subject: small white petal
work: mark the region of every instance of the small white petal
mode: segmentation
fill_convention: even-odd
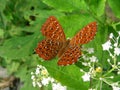
[[[95,53],[94,52],[94,48],[88,48],[88,50],[87,50],[89,54]]]
[[[108,59],[107,60],[110,64],[110,59]]]
[[[41,82],[44,86],[48,84],[49,84],[49,79],[47,78],[43,78]]]
[[[120,62],[118,62],[118,65],[120,65]]]
[[[114,47],[117,47],[118,44],[116,43],[115,42]]]
[[[119,55],[120,55],[120,48],[116,48],[118,47],[114,48],[114,54]]]
[[[96,57],[95,56],[91,56],[93,57],[90,57],[90,61],[93,62],[97,62],[98,61]]]
[[[52,83],[55,81],[54,78],[50,78],[52,77],[49,78]]]
[[[87,66],[88,66],[88,63],[84,62],[82,62],[82,65]]]
[[[31,76],[32,75],[35,73],[31,72]]]
[[[120,87],[113,86],[113,88],[112,86],[113,90],[120,90]]]
[[[120,71],[118,71],[117,74],[120,75]]]
[[[32,82],[33,87],[36,87],[36,82]]]
[[[33,76],[32,74],[31,79],[33,79],[34,81],[35,77],[34,74]]]
[[[82,77],[82,78],[84,82],[89,81],[90,81],[90,75],[87,73],[85,73]]]
[[[53,83],[52,86],[52,90],[67,90],[66,86],[63,86],[59,83]]]
[[[38,75],[40,72],[40,68],[36,68],[36,70],[35,74]]]
[[[106,42],[107,43],[102,44],[103,50],[108,50],[112,48],[110,40]]]
[[[113,38],[113,33],[110,33],[110,34],[109,38]]]

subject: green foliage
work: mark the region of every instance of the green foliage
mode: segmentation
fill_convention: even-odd
[[[100,66],[101,66],[106,70],[110,69],[111,68],[107,62],[108,55],[107,52],[103,52],[102,48],[102,44],[108,39],[108,36],[110,32],[114,33],[119,29],[120,25],[120,20],[119,22],[120,16],[120,11],[119,13],[120,7],[119,5],[120,1],[118,0],[0,0],[0,55],[3,59],[1,60],[0,58],[0,62],[5,62],[1,64],[0,63],[1,66],[5,66],[8,70],[10,74],[14,74],[16,76],[20,78],[21,82],[25,82],[21,90],[39,90],[39,88],[35,88],[32,86],[32,82],[30,73],[34,70],[37,64],[41,64],[46,67],[51,76],[53,77],[68,87],[68,90],[88,90],[90,82],[83,82],[82,78],[80,77],[84,74],[78,69],[83,68],[85,68],[77,64],[64,67],[57,66],[58,57],[57,59],[57,57],[52,60],[47,62],[47,61],[42,62],[40,58],[35,54],[34,50],[36,47],[39,41],[40,41],[45,37],[41,35],[40,29],[42,25],[48,17],[52,15],[56,17],[59,21],[64,30],[65,34],[67,38],[69,37],[71,38],[81,29],[86,25],[92,21],[96,21],[98,25],[97,33],[94,40],[89,43],[89,44],[83,46],[88,47],[94,47],[95,51],[95,55],[99,60]],[[114,18],[118,17],[118,21],[111,20],[113,19],[107,17],[105,7],[106,7],[106,3],[109,5],[112,10],[114,14]],[[112,89],[108,85],[103,83],[103,90],[110,90]],[[99,88],[100,81],[95,81],[94,85],[98,85]],[[115,79],[116,80],[120,79],[114,73]]]

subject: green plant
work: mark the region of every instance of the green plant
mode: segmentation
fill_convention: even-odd
[[[120,11],[119,13],[120,8],[119,5],[120,1],[118,0],[62,0],[1,0],[0,3],[0,57],[1,55],[0,61],[0,65],[8,69],[9,73],[15,75],[15,76],[20,78],[20,80],[25,83],[24,84],[21,89],[22,90],[39,90],[39,86],[38,88],[33,87],[32,85],[31,74],[30,74],[36,67],[39,64],[43,65],[48,71],[51,77],[55,78],[56,80],[60,82],[64,85],[66,85],[68,90],[87,90],[91,88],[98,90],[112,90],[112,87],[113,88],[111,84],[115,82],[119,82],[118,83],[117,87],[120,87],[119,80],[120,82],[120,77],[118,73],[119,69],[120,69],[119,65],[116,64],[120,62],[120,56],[119,54],[114,57],[115,58],[111,57],[107,51],[103,51],[102,44],[111,39],[108,34],[113,33],[117,38],[118,34],[119,33],[115,33],[120,29]],[[90,67],[84,66],[83,63],[85,58],[80,58],[79,62],[73,65],[62,67],[58,66],[56,63],[58,59],[57,57],[52,60],[49,62],[44,61],[35,54],[34,50],[36,47],[38,42],[42,40],[43,38],[42,34],[40,33],[40,29],[42,25],[49,16],[52,16],[50,15],[56,16],[58,19],[64,30],[66,37],[73,37],[75,34],[77,32],[84,26],[90,22],[95,21],[97,22],[98,26],[97,32],[94,40],[88,44],[84,45],[85,48],[94,48],[94,52],[96,52],[86,56],[92,56],[92,55],[96,56],[98,61],[92,66],[95,72],[96,76],[96,78],[92,78],[89,83],[89,81],[85,83],[82,78],[84,72],[89,72]],[[111,63],[116,66],[117,65],[117,69],[109,64]],[[44,89],[50,89],[50,85],[48,88],[46,86]],[[107,61],[109,61],[108,59],[114,60],[109,62]],[[111,53],[115,51],[111,49]],[[108,78],[106,77],[110,77],[113,76],[113,78]],[[120,46],[118,42],[118,44],[118,49]],[[113,10],[110,13],[109,10]]]

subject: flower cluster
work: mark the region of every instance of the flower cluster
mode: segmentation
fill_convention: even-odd
[[[119,42],[120,38],[120,31],[117,32],[118,35],[116,36],[112,33],[110,33],[109,38],[111,39],[109,40],[105,43],[102,45],[104,51],[108,51],[110,58],[107,59],[107,60],[109,64],[109,66],[110,64],[112,68],[109,70],[108,74],[114,72],[112,71],[116,71],[119,76],[120,74],[120,61],[118,61],[118,57],[120,56],[120,46]],[[117,82],[109,83],[110,86],[112,86],[113,90],[120,90],[120,88],[119,81]]]
[[[117,74],[120,74],[120,61],[117,60],[117,58],[120,54],[120,46],[119,42],[120,38],[120,32],[119,30],[118,35],[119,36],[115,37],[112,32],[109,37],[111,39],[109,40],[105,43],[102,45],[103,49],[103,50],[108,51],[111,58],[107,58],[109,59],[107,60],[110,65],[111,65],[113,69],[117,71]]]
[[[32,74],[31,78],[33,82],[32,83],[34,87],[38,87],[37,86],[39,87],[46,86],[51,83],[52,85],[52,90],[66,90],[66,86],[62,86],[61,83],[58,82],[58,81],[51,77],[50,76],[47,70],[44,66],[40,65],[37,65],[37,67],[35,71],[36,72],[31,72],[31,76]]]
[[[90,81],[90,78],[95,76],[96,74],[96,70],[97,69],[97,70],[99,73],[100,69],[99,71],[97,68],[98,68],[101,69],[100,67],[97,67],[95,70],[95,65],[98,61],[97,57],[93,56],[92,54],[94,53],[94,49],[92,48],[86,48],[88,49],[84,48],[83,51],[88,53],[82,55],[82,59],[85,60],[81,62],[83,66],[88,67],[89,67],[89,70],[87,71],[85,71],[82,69],[79,70],[85,74],[82,76],[83,81],[86,81],[84,82],[89,81]]]
[[[90,55],[90,54],[94,53],[94,50],[92,48],[84,50],[88,53],[86,54],[84,54],[82,58],[85,61],[81,62],[82,64],[83,65],[87,67],[89,67],[89,69],[90,70],[86,71],[82,69],[79,70],[85,74],[82,77],[84,82],[89,81],[90,81],[90,77],[92,79],[99,80],[101,83],[103,82],[107,84],[112,87],[113,90],[120,90],[120,82],[119,80],[115,82],[111,80],[115,79],[113,78],[115,77],[111,75],[113,74],[109,74],[114,72],[113,71],[117,72],[118,75],[120,75],[120,61],[118,59],[120,55],[120,43],[119,45],[120,37],[120,31],[119,31],[117,36],[113,36],[115,35],[112,33],[110,34],[109,39],[106,43],[102,44],[103,50],[104,51],[106,52],[106,50],[109,54],[109,58],[107,59],[108,65],[109,65],[113,68],[109,69],[111,70],[105,71],[107,73],[103,73],[102,74],[103,70],[101,66],[99,66],[99,63],[97,57]],[[95,87],[92,88],[88,89],[91,90],[97,90],[93,88],[97,88]],[[100,87],[102,87],[102,83],[101,85]]]
[[[120,32],[119,30],[118,35],[119,36],[115,37],[112,32],[109,37],[111,39],[109,40],[105,43],[102,45],[103,49],[103,50],[107,50],[112,58],[116,57],[114,56],[119,56],[120,54],[120,46],[119,42],[120,36]],[[110,52],[113,51],[115,52]]]

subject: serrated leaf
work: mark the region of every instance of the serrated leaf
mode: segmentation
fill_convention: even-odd
[[[112,10],[116,16],[116,17],[120,18],[120,11],[119,13],[120,7],[120,0],[113,0],[115,1],[111,0],[108,0],[108,2]]]

